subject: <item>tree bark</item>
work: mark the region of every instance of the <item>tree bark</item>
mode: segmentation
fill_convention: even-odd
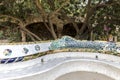
[[[21,41],[23,42],[26,42],[26,35],[24,31],[20,30],[21,34],[21,39],[22,37]]]
[[[82,26],[79,33],[79,36],[82,34],[88,23],[89,22],[89,18],[90,18],[92,14],[91,1],[92,0],[88,0],[88,3],[86,9],[86,16]],[[91,14],[90,15],[90,13],[91,13]]]
[[[26,34],[30,35],[34,37],[39,40],[41,40],[41,38],[40,38],[36,35],[25,28],[25,27],[27,23],[25,23],[20,19],[12,16],[6,15],[4,15],[0,14],[0,16],[10,19],[9,18],[13,19],[11,20],[12,24],[13,22],[18,25],[18,26],[21,30],[21,35],[22,39],[20,40],[25,41],[26,41],[25,37],[26,39]],[[25,34],[25,32],[26,32],[26,33]]]
[[[20,25],[20,29],[25,32],[26,32],[27,35],[31,35],[30,38],[32,36],[36,38],[37,40],[41,40],[41,38],[40,38],[36,35],[28,30],[24,27],[21,27]],[[25,34],[24,33],[24,35],[25,35]],[[24,37],[23,36],[23,38],[24,38]]]
[[[57,39],[57,36],[54,29],[53,24],[51,20],[51,16],[50,18],[51,15],[49,13],[48,18],[48,23],[50,27],[52,35],[54,39]]]

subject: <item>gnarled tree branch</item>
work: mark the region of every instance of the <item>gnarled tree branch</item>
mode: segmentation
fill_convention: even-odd
[[[26,32],[26,34],[31,35],[30,38],[32,36],[39,40],[41,40],[38,36],[31,32],[25,28],[25,23],[21,20],[18,18],[12,16],[0,14],[0,17],[10,18],[14,20],[10,21],[13,22],[15,21],[16,24],[20,26],[19,27],[21,30]],[[21,40],[25,41],[25,39],[23,39]],[[4,22],[4,21],[3,20],[3,22]]]

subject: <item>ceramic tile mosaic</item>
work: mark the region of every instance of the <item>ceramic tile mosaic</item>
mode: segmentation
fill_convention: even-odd
[[[115,43],[115,42],[99,41],[85,41],[75,40],[75,39],[68,36],[64,36],[60,39],[48,42],[40,43],[30,43],[26,44],[28,43],[23,44],[19,45],[21,44],[14,45],[16,44],[13,45],[9,44],[4,45],[0,45],[0,54],[1,52],[0,57],[0,63],[7,64],[5,63],[10,63],[22,61],[31,59],[42,56],[48,54],[48,52],[52,50],[53,51],[64,49],[68,49],[67,51],[71,52],[72,51],[81,51],[85,52],[85,51],[89,52],[92,51],[90,52],[101,51],[109,51],[113,53],[120,53],[120,48],[119,44]]]
[[[86,48],[98,50],[111,51],[115,52],[119,52],[120,46],[119,46],[114,42],[109,42],[105,41],[107,42],[103,41],[105,42],[97,41],[84,41],[76,40],[68,36],[64,36],[66,37],[62,37],[61,39],[56,40],[52,42],[49,48],[51,50],[61,49],[66,48]]]

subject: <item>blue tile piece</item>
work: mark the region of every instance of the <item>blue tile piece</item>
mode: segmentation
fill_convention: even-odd
[[[7,60],[8,62],[8,59],[2,59],[1,62],[2,64],[6,63]]]
[[[23,57],[18,57],[16,61],[17,62],[19,62],[23,60],[25,58]]]
[[[16,59],[17,58],[10,58],[7,63],[13,63]]]
[[[16,57],[14,58],[10,58],[2,59],[0,62],[2,64],[11,63],[15,62],[19,62],[23,60],[25,58],[23,57]]]

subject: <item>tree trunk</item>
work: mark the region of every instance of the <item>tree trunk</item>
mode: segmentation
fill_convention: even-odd
[[[48,23],[50,27],[51,31],[50,31],[54,39],[57,39],[57,36],[54,29],[53,24],[51,20],[51,18],[49,14],[48,17]]]
[[[21,37],[22,39],[21,38],[22,42],[26,42],[26,33],[25,32],[21,30],[20,33],[21,31]]]
[[[91,30],[90,35],[90,40],[94,41],[92,40],[94,40],[93,30]]]
[[[33,37],[36,38],[37,40],[41,40],[41,38],[39,38],[37,35],[31,32],[28,29],[26,29],[26,25],[24,23],[21,23],[19,24],[19,27],[21,30],[22,41],[26,41],[25,37],[26,38],[26,35],[30,36],[30,39],[32,37],[33,40]],[[32,37],[32,36],[34,36]]]
[[[60,38],[62,36],[63,24],[58,24],[57,26],[57,30],[58,38]]]
[[[56,21],[56,23],[55,23],[57,27],[57,35],[59,39],[62,35],[63,27],[63,20],[60,19],[56,16],[55,16],[53,21]]]
[[[79,33],[79,29],[77,24],[75,22],[71,22],[73,23],[73,27],[75,28],[77,35]]]

